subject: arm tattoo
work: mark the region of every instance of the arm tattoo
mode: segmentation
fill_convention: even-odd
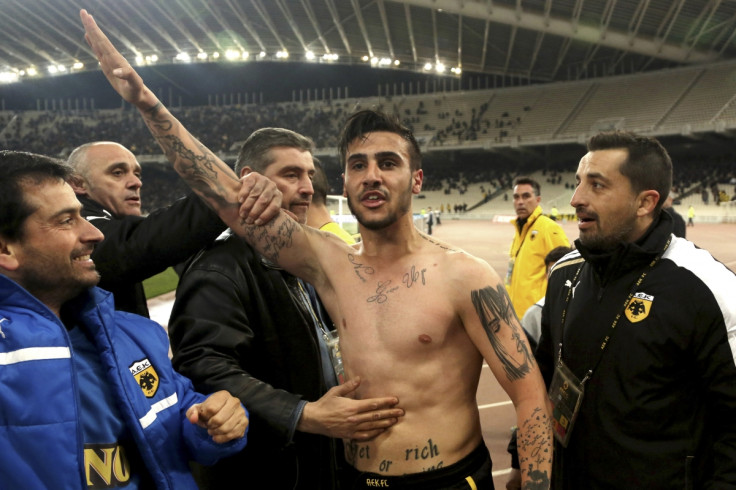
[[[218,161],[210,151],[200,143],[196,141],[199,152],[191,151],[178,136],[171,134],[159,134],[170,132],[174,126],[174,121],[168,118],[159,116],[159,111],[164,106],[159,102],[153,107],[147,110],[145,115],[144,120],[168,159],[173,162],[175,170],[196,193],[205,198],[205,202],[209,205],[210,200],[216,202],[215,206],[223,208],[237,206],[238,202],[229,202],[227,198],[228,192],[218,180],[218,176],[234,179],[235,177],[226,172],[221,172]]]
[[[167,132],[171,130],[173,126],[173,122],[165,118],[159,118],[158,115],[160,111],[163,107],[163,104],[159,101],[151,108],[146,110],[146,114],[144,116],[144,121],[149,128],[154,127],[162,131],[166,131]]]
[[[525,341],[516,325],[516,321],[512,305],[503,285],[498,284],[496,291],[490,286],[479,290],[471,291],[471,300],[473,304],[493,349],[501,362],[509,380],[513,381],[524,377],[534,364],[534,360]],[[507,324],[511,330],[511,337],[516,343],[516,352],[522,354],[522,360],[518,361],[508,352],[499,335],[501,331],[501,321]]]
[[[534,411],[529,419],[524,422],[517,434],[517,443],[519,450],[520,468],[528,474],[528,480],[523,489],[549,488],[550,476],[546,470],[543,471],[539,469],[552,462],[552,443],[550,435],[551,422],[545,412],[539,406]]]
[[[275,219],[262,226],[252,225],[244,225],[245,239],[270,261],[278,263],[281,250],[285,248],[290,248],[293,243],[293,235],[301,230],[301,226],[292,219],[288,218],[279,223]]]

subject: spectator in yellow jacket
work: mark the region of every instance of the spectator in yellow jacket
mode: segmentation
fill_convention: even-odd
[[[506,280],[506,286],[517,316],[523,315],[526,310],[545,294],[547,281],[546,274],[545,257],[553,249],[560,246],[570,247],[570,243],[560,225],[542,214],[540,186],[538,182],[528,177],[518,177],[514,180],[513,201],[517,217],[513,222],[515,234],[510,250],[510,257]]]

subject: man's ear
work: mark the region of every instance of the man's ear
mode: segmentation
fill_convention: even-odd
[[[239,178],[242,178],[247,175],[253,171],[249,166],[245,166],[241,169],[240,173]]]
[[[414,171],[412,175],[412,194],[419,194],[421,191],[423,180],[423,169],[419,169]]]
[[[19,264],[16,254],[16,247],[15,242],[8,241],[5,237],[0,235],[0,271],[5,272],[14,271],[18,268]]]
[[[348,197],[347,194],[345,183],[345,173],[342,173],[341,176],[343,183],[343,197],[346,198]]]
[[[660,199],[659,193],[655,190],[645,190],[640,193],[638,197],[639,201],[639,205],[637,211],[637,215],[641,217],[652,214],[656,206]]]
[[[87,195],[88,193],[86,183],[84,179],[80,175],[76,174],[72,174],[68,179],[69,184],[77,195]]]

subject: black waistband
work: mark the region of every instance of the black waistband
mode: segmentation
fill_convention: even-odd
[[[349,488],[355,489],[386,488],[416,489],[439,488],[457,483],[481,468],[485,463],[490,461],[490,454],[484,442],[482,441],[475,449],[465,457],[457,462],[447,467],[423,472],[400,476],[391,476],[368,472],[361,472],[351,467],[347,468],[350,484]]]

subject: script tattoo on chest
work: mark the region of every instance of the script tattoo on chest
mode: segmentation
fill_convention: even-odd
[[[411,288],[414,283],[421,279],[422,285],[426,285],[425,276],[426,268],[424,268],[420,271],[417,271],[414,265],[411,268],[410,272],[405,273],[403,277],[403,282],[407,288]]]
[[[478,290],[471,291],[471,300],[494,351],[502,364],[508,379],[512,381],[523,378],[530,370],[534,363],[534,359],[518,325],[509,297],[503,285],[499,284],[495,290],[491,286]],[[509,352],[501,336],[509,334],[515,346],[515,353]],[[502,322],[508,327],[502,329]]]
[[[368,302],[384,303],[388,298],[388,294],[394,292],[398,289],[398,286],[389,289],[390,283],[391,285],[391,280],[389,280],[384,283],[384,282],[379,281],[376,290],[376,294],[368,298],[367,301]]]
[[[388,299],[388,294],[392,293],[398,290],[400,286],[391,286],[392,281],[389,280],[384,282],[379,281],[376,288],[376,294],[367,298],[367,302],[371,303],[374,302],[380,304],[386,302]],[[421,281],[421,285],[426,285],[426,278],[425,276],[426,268],[418,271],[413,264],[409,272],[405,273],[402,278],[402,282],[405,286],[408,289]]]
[[[355,256],[352,254],[348,254],[348,260],[352,265],[354,271],[358,277],[362,282],[366,282],[366,278],[362,275],[365,274],[371,275],[374,273],[374,269],[372,267],[363,265],[363,264],[357,262]]]

